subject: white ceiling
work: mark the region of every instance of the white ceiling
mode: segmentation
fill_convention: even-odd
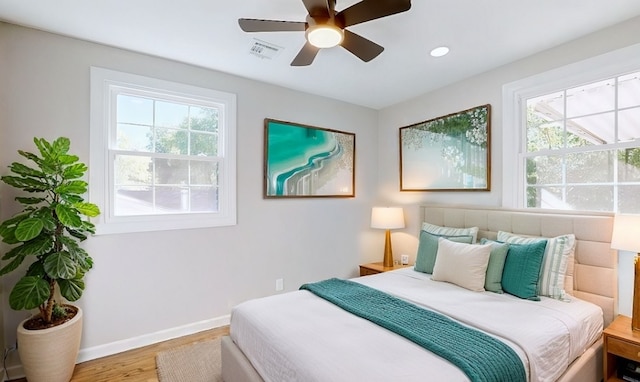
[[[301,0],[0,0],[0,20],[91,41],[171,59],[377,109],[388,106],[566,42],[589,33],[640,15],[640,0],[413,0],[411,9],[406,12],[347,28],[385,47],[385,51],[370,63],[364,63],[341,47],[321,50],[310,67],[290,67],[290,63],[304,43],[304,32],[244,33],[238,26],[237,19],[241,17],[295,21],[305,21],[306,11]],[[260,58],[249,53],[255,38],[282,47],[280,53],[272,59]],[[441,44],[452,48],[448,55],[437,59],[429,56],[429,50]],[[359,0],[338,0],[336,10],[340,11]]]

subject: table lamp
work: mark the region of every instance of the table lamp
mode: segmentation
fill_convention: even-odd
[[[640,251],[640,215],[622,214],[617,214],[614,219],[613,232],[611,242],[611,248],[621,250],[635,252],[634,265],[634,286],[632,316],[632,331],[640,331],[640,263],[639,259]]]
[[[399,229],[405,227],[404,220],[403,209],[400,207],[373,207],[371,214],[371,228],[382,229],[386,229],[385,238],[385,245],[383,263],[383,267],[393,267],[393,258],[390,231],[392,229]]]

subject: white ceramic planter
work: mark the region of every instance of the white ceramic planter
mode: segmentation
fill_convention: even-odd
[[[26,377],[29,382],[69,382],[73,374],[81,340],[83,317],[82,309],[78,308],[78,312],[74,318],[64,324],[44,330],[30,330],[24,329],[23,325],[26,320],[20,323],[17,330],[18,350]]]

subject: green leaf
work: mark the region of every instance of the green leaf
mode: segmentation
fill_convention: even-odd
[[[95,234],[95,225],[91,222],[87,220],[84,220],[82,229],[93,234]]]
[[[17,215],[3,222],[0,226],[0,234],[3,238],[3,242],[10,244],[16,244],[20,242],[15,236],[15,231],[19,223],[29,217],[28,213]]]
[[[21,249],[24,244],[21,245],[13,248],[7,252],[2,256],[2,260],[8,260],[17,256],[20,255],[21,251]]]
[[[44,278],[46,275],[46,271],[45,273],[43,262],[41,261],[35,261],[35,262],[31,264],[26,273],[27,276],[34,276],[40,278]]]
[[[95,217],[99,215],[100,211],[98,206],[92,203],[77,203],[73,205],[78,211],[80,213],[89,217]]]
[[[46,200],[45,198],[31,197],[16,197],[15,200],[22,204],[27,205],[32,205],[40,203]]]
[[[20,163],[16,162],[15,162],[10,165],[10,170],[15,173],[23,176],[32,177],[44,178],[46,175],[41,171],[32,168]]]
[[[43,182],[35,179],[12,176],[2,176],[1,180],[13,187],[25,190],[30,192],[37,191],[44,191],[48,190],[49,186],[46,182]]]
[[[68,233],[72,236],[82,241],[86,240],[88,237],[80,231],[72,229],[68,227],[65,227]]]
[[[73,180],[75,181],[70,181],[62,184],[55,189],[55,192],[59,194],[83,194],[87,192],[87,182],[79,180]]]
[[[0,236],[2,236],[2,241],[8,244],[16,244],[20,242],[15,236],[15,230],[16,226],[11,226],[1,229],[0,230]]]
[[[78,247],[76,251],[70,252],[72,258],[76,263],[77,267],[79,267],[78,271],[85,273],[91,269],[93,265],[93,260],[84,249]]]
[[[63,169],[62,177],[65,179],[72,179],[81,178],[85,173],[88,169],[88,167],[83,163],[78,163],[67,167]]]
[[[12,231],[2,235],[3,238],[2,241],[3,242],[10,245],[16,244],[21,242],[15,237],[15,230]]]
[[[87,256],[83,259],[78,259],[78,266],[81,268],[79,269],[83,274],[85,273],[92,269],[94,263],[92,258],[87,254]]]
[[[54,231],[56,228],[56,222],[49,208],[48,208],[37,211],[42,213],[38,214],[34,214],[34,216],[39,216],[42,221],[44,225],[44,229],[48,231]]]
[[[64,251],[49,255],[44,262],[44,270],[51,278],[56,279],[69,279],[75,277],[77,270],[76,266],[69,253]]]
[[[70,148],[70,139],[66,137],[60,137],[56,139],[55,139],[51,145],[52,151],[56,157],[66,154],[67,154]]]
[[[30,240],[38,236],[43,229],[44,225],[41,219],[37,218],[29,218],[20,222],[16,228],[15,233],[15,237],[19,240],[25,242]]]
[[[0,232],[7,227],[13,226],[14,227],[18,225],[21,221],[29,217],[29,214],[23,213],[22,214],[16,215],[6,220],[0,224]]]
[[[78,242],[76,242],[73,238],[66,236],[60,236],[59,239],[72,255],[76,251],[80,249]]]
[[[91,269],[93,265],[93,260],[84,249],[82,249],[74,239],[69,237],[64,236],[59,238],[67,249],[72,259],[76,264],[78,268],[78,272],[84,273]]]
[[[52,250],[54,245],[53,237],[49,235],[41,235],[33,240],[26,242],[19,246],[13,248],[5,254],[2,258],[3,260],[7,260],[14,257],[19,255],[24,256],[38,256],[46,253]]]
[[[60,287],[60,292],[63,297],[69,301],[77,301],[82,295],[84,288],[85,290],[85,285],[82,279],[71,279],[69,280],[59,280],[58,283]]]
[[[52,152],[52,147],[50,143],[43,138],[34,138],[34,142],[40,153],[42,157],[45,161],[50,161],[50,160],[55,158]]]
[[[42,169],[43,167],[43,159],[32,153],[23,151],[18,149],[18,153],[22,156],[28,159],[33,161],[35,163]]]
[[[60,155],[57,159],[59,164],[64,165],[69,165],[79,161],[79,157],[75,155],[74,155]]]
[[[60,199],[66,202],[71,205],[78,203],[80,203],[84,201],[83,197],[79,195],[64,194],[60,194]]]
[[[16,269],[21,265],[25,258],[25,256],[16,256],[10,263],[6,265],[1,269],[0,270],[0,276],[4,275],[11,272]]]
[[[29,255],[38,256],[45,254],[52,250],[54,246],[54,240],[52,236],[44,234],[26,243],[22,247],[22,251],[25,255]]]
[[[55,209],[57,217],[65,226],[69,227],[78,228],[82,226],[82,221],[78,213],[74,209],[62,204],[58,204]]]
[[[44,280],[40,278],[32,276],[26,276],[18,281],[11,292],[9,298],[9,302],[12,309],[17,310],[28,310],[35,309],[46,301],[49,297],[49,284]]]

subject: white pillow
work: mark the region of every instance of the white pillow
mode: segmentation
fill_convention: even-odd
[[[492,246],[491,243],[483,245],[476,245],[454,242],[440,237],[438,244],[438,249],[432,276],[433,281],[442,281],[449,282],[470,290],[479,292],[484,291],[485,278],[491,250]]]
[[[439,236],[472,236],[472,243],[476,243],[479,227],[460,228],[444,227],[424,222],[423,221],[421,230],[425,231],[432,234]]]
[[[560,300],[566,300],[565,279],[568,263],[574,262],[569,258],[574,255],[575,243],[575,235],[571,234],[563,235],[552,238],[532,237],[524,237],[509,232],[499,231],[497,235],[497,240],[504,242],[516,244],[529,244],[539,240],[547,239],[543,261],[540,271],[538,285],[538,295],[545,296]]]

